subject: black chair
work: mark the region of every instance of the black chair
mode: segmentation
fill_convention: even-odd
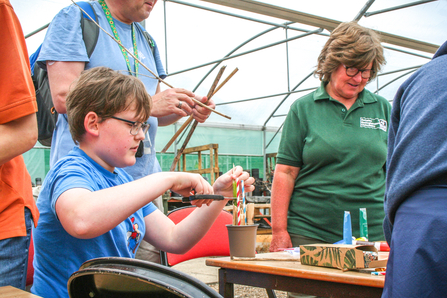
[[[68,281],[68,292],[70,298],[104,298],[102,297],[113,298],[130,297],[134,298],[147,297],[164,297],[162,298],[186,297],[197,298],[195,297],[223,298],[216,291],[201,281],[184,273],[163,265],[130,258],[110,257],[89,260],[82,265],[79,270],[72,274]]]

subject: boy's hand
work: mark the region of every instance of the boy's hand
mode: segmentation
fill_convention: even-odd
[[[206,205],[208,206],[214,201],[210,199],[205,200],[201,199],[199,200],[197,200],[191,201],[191,205],[196,205],[194,206],[201,207],[202,205]]]
[[[250,177],[249,173],[243,171],[242,167],[237,166],[233,169],[232,169],[223,175],[218,178],[215,182],[213,186],[214,192],[216,194],[222,195],[226,197],[233,197],[233,181],[237,179],[244,180],[244,186],[245,192],[252,192],[255,188],[253,184],[256,180],[252,177]]]
[[[188,173],[182,172],[169,172],[168,175],[172,176],[173,180],[173,183],[171,187],[171,190],[178,193],[184,197],[188,197],[194,194],[193,189],[196,194],[213,194],[214,192],[213,188],[201,175],[197,174]]]

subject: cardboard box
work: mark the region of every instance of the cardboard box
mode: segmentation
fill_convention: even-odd
[[[354,245],[319,244],[311,244],[309,245],[304,245],[300,246],[300,260],[302,264],[307,265],[327,267],[337,268],[344,271],[354,269],[382,267],[386,267],[387,259],[383,259],[379,260],[379,255],[377,250],[374,246]]]

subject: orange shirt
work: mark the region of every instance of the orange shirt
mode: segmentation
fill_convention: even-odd
[[[33,83],[31,77],[28,54],[21,26],[8,0],[0,0],[0,38],[2,42],[0,49],[0,125],[37,112],[37,107]],[[30,208],[36,227],[39,215],[32,193],[31,178],[27,170],[22,156],[18,156],[0,166],[0,240],[18,236],[26,236],[26,229],[24,217],[24,207]]]

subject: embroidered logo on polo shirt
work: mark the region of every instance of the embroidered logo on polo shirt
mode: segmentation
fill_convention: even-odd
[[[360,127],[365,128],[376,129],[380,129],[384,131],[385,132],[387,132],[387,121],[383,119],[376,118],[372,118],[360,117]]]

